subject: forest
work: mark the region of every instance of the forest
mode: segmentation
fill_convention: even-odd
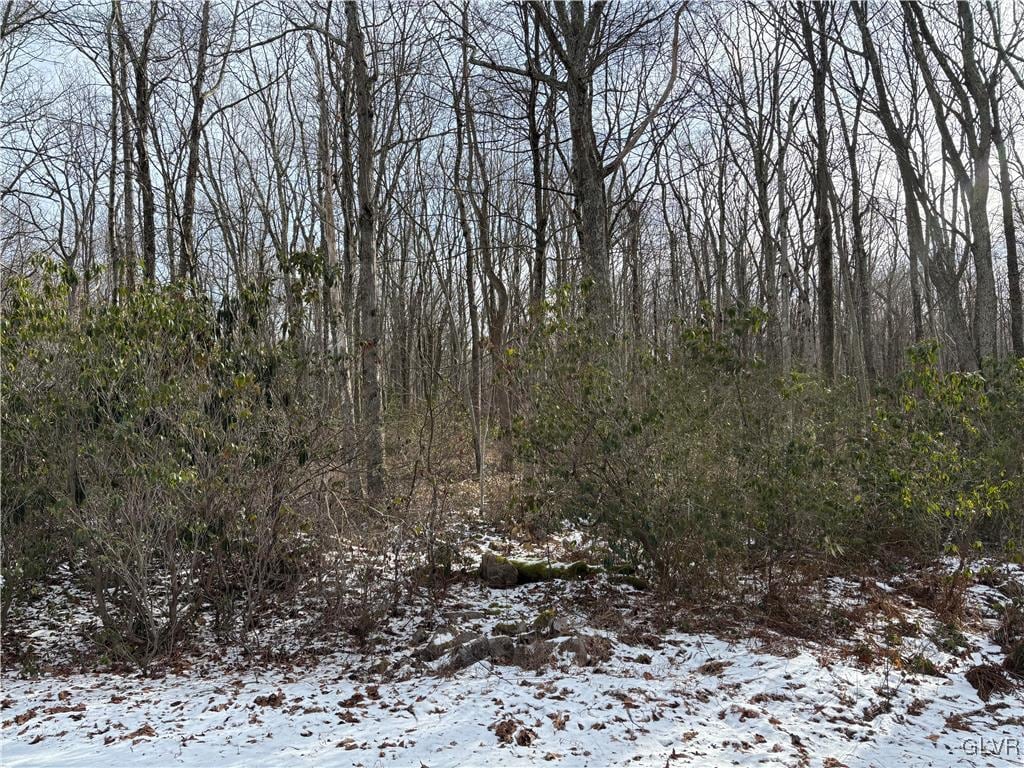
[[[1008,766],[1024,757],[1024,158],[1024,6],[1014,0],[892,2],[700,1],[0,0],[0,339],[2,526],[0,761],[4,766],[177,765],[477,766],[542,765]]]

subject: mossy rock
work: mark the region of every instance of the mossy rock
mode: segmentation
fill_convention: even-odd
[[[610,584],[630,586],[639,591],[647,591],[650,587],[649,583],[642,578],[631,574],[616,573],[609,576],[608,581]]]
[[[491,632],[492,635],[500,635],[515,636],[520,634],[525,631],[525,628],[521,622],[497,622],[494,626]]]
[[[507,563],[515,567],[519,575],[519,583],[530,583],[558,579],[578,579],[583,578],[599,571],[601,569],[589,565],[581,560],[567,565],[553,564],[543,561],[530,561],[507,559]]]
[[[498,555],[487,553],[481,563],[481,576],[496,585],[500,581],[502,586],[509,586],[511,569],[515,570],[517,584],[532,583],[557,579],[580,579],[601,571],[599,567],[579,561],[568,564],[554,564],[541,560],[534,561],[508,558]]]
[[[535,629],[542,630],[550,626],[554,620],[556,615],[553,609],[548,608],[539,612],[532,624]]]
[[[481,560],[478,571],[480,578],[490,586],[496,588],[506,588],[514,586],[520,581],[517,568],[505,558],[491,553],[485,553]]]

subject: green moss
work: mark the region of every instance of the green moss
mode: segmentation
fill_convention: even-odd
[[[598,567],[589,565],[581,560],[565,565],[553,564],[540,560],[521,560],[495,556],[496,561],[500,563],[506,563],[516,568],[519,576],[519,583],[531,583],[556,579],[576,579],[583,578],[600,570]]]
[[[493,628],[492,635],[501,636],[499,635],[514,636],[519,634],[519,624],[515,622],[498,622]]]
[[[913,673],[938,677],[942,677],[943,675],[936,666],[935,663],[922,654],[919,653],[904,659],[904,664],[907,669]]]
[[[953,625],[947,624],[941,624],[933,633],[931,637],[936,646],[945,652],[956,656],[960,651],[969,647],[968,641],[965,635]]]
[[[617,563],[609,566],[607,570],[611,574],[618,575],[633,576],[637,576],[637,569],[634,565],[625,563]]]
[[[624,584],[641,591],[645,591],[650,588],[647,581],[637,576],[628,574],[613,574],[608,577],[609,584]]]
[[[533,627],[536,629],[546,629],[555,620],[555,614],[554,610],[549,608],[541,611],[533,621]]]

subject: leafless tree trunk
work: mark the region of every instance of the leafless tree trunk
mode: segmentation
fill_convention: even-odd
[[[915,4],[904,5],[903,9],[915,56],[933,107],[945,157],[969,202],[970,242],[975,270],[974,332],[976,340],[976,353],[980,363],[997,357],[996,334],[996,296],[988,215],[988,196],[990,184],[990,160],[993,132],[989,93],[977,62],[973,14],[968,3],[962,2],[957,4],[962,67],[956,68],[951,57],[934,38],[921,8]],[[969,149],[970,164],[963,162],[960,148],[953,139],[948,122],[949,115],[926,53],[926,44],[956,94],[959,109],[955,111]]]
[[[1018,239],[1013,211],[1012,194],[1014,187],[1011,177],[1005,136],[1001,122],[999,98],[994,92],[991,98],[992,107],[993,141],[996,146],[999,170],[999,182],[1006,253],[1010,323],[1010,334],[1013,353],[1018,357],[1024,357],[1024,310],[1022,306],[1021,278],[1018,257]]]
[[[131,35],[125,26],[120,0],[114,0],[116,21],[134,75],[134,106],[132,117],[138,180],[142,201],[142,221],[143,279],[152,283],[156,278],[156,203],[149,158],[148,135],[151,122],[151,86],[149,74],[150,47],[159,16],[159,3],[154,0],[150,6],[147,20],[138,47],[133,44]]]
[[[359,254],[359,282],[357,300],[360,315],[359,344],[361,380],[361,431],[363,439],[366,465],[366,489],[371,498],[379,498],[384,492],[385,480],[383,425],[380,380],[380,351],[381,335],[378,305],[376,238],[376,216],[373,179],[374,166],[374,115],[373,86],[368,69],[358,7],[353,1],[346,4],[346,35],[351,62],[357,124],[357,174]]]
[[[195,198],[200,166],[200,143],[203,125],[203,114],[206,97],[205,86],[209,40],[210,11],[211,5],[210,0],[203,0],[200,13],[200,27],[196,57],[196,67],[191,88],[192,110],[188,131],[187,142],[188,161],[185,178],[184,199],[182,213],[181,258],[179,273],[181,279],[191,282],[195,280],[195,274],[197,258],[194,231],[195,207]]]
[[[813,104],[816,132],[815,142],[816,150],[814,191],[816,203],[815,215],[818,276],[819,330],[822,372],[827,381],[835,378],[835,340],[832,226],[827,190],[830,182],[828,160],[828,132],[825,110],[825,88],[829,65],[828,22],[831,7],[830,3],[817,3],[813,5],[816,25],[813,29],[808,6],[803,3],[799,5],[806,57],[812,68],[813,78]]]

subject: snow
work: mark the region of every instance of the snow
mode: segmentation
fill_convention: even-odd
[[[1024,702],[1020,690],[982,702],[963,674],[976,663],[1000,663],[1001,651],[988,637],[1001,593],[980,584],[969,591],[977,618],[962,631],[968,646],[958,657],[932,642],[938,619],[902,595],[897,584],[863,583],[834,578],[823,581],[822,592],[833,606],[861,606],[883,598],[916,635],[899,639],[902,658],[923,653],[943,675],[918,674],[887,657],[892,614],[870,614],[848,639],[812,643],[761,632],[736,640],[701,632],[630,632],[669,607],[599,580],[541,583],[494,591],[472,581],[456,584],[434,607],[396,617],[370,649],[310,644],[324,651],[309,664],[257,664],[234,653],[184,660],[157,676],[104,672],[24,676],[15,669],[3,670],[0,763],[7,768],[83,768],[96,765],[137,766],[511,766],[820,766],[827,767],[1024,766]],[[432,645],[454,640],[461,631],[489,635],[499,622],[528,622],[553,609],[561,620],[551,635],[606,638],[612,656],[585,666],[564,648],[538,671],[484,661],[453,673],[445,657],[426,663],[415,656],[417,632]],[[850,650],[858,644],[874,643],[879,659],[863,664]],[[600,600],[614,616],[604,623],[580,606]]]
[[[988,739],[1021,737],[1021,725],[998,724],[1020,707],[1020,701],[980,707],[974,691],[964,680],[902,676],[884,698],[879,693],[880,676],[802,652],[791,658],[761,653],[745,644],[729,645],[710,636],[670,636],[661,651],[617,646],[616,660],[601,670],[534,674],[482,662],[453,677],[423,677],[372,686],[350,681],[347,659],[325,659],[314,670],[251,672],[234,678],[212,671],[170,675],[160,681],[101,674],[27,681],[4,676],[5,719],[41,707],[23,727],[4,727],[3,766],[176,765],[210,766],[297,765],[342,766],[411,765],[444,766],[556,764],[566,766],[698,764],[703,765],[876,765],[881,767],[967,764],[962,744],[971,733],[983,733]],[[510,717],[538,734],[529,746],[499,744],[491,726]],[[857,714],[887,700],[892,709],[867,722]],[[257,697],[283,695],[278,706],[256,704]],[[647,666],[625,660],[643,651],[652,658]],[[920,715],[907,714],[915,699],[929,702]],[[955,714],[970,732],[946,727]],[[702,673],[709,656],[722,663]]]

